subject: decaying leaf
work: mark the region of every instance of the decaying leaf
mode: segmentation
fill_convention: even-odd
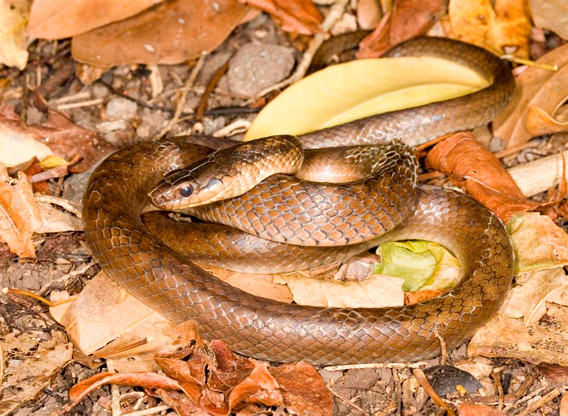
[[[7,166],[15,166],[36,157],[42,162],[48,157],[54,154],[69,161],[73,160],[78,162],[69,168],[70,172],[77,173],[87,170],[104,156],[112,151],[114,147],[98,137],[96,133],[78,126],[60,113],[50,110],[46,121],[43,125],[31,126],[26,125],[15,112],[13,107],[3,104],[0,108],[0,161],[7,160]]]
[[[22,257],[35,257],[35,250],[32,239],[33,232],[41,226],[41,217],[33,196],[32,186],[25,174],[20,171],[18,173],[18,179],[14,180],[7,174],[6,167],[0,162],[0,242],[5,242],[13,253]]]
[[[75,216],[65,211],[57,209],[50,204],[41,202],[37,204],[39,209],[42,225],[34,231],[39,234],[64,232],[73,231],[82,231],[83,228],[81,220]]]
[[[505,416],[505,413],[501,412],[494,408],[487,406],[479,404],[469,403],[462,403],[459,407],[459,416]]]
[[[527,116],[531,106],[537,107],[553,117],[562,103],[566,100],[568,88],[568,44],[557,48],[538,59],[535,66],[530,67],[516,79],[516,88],[510,103],[506,107],[493,121],[494,131],[495,136],[505,139],[508,147],[515,146],[526,142],[534,136],[527,128]],[[544,67],[558,65],[558,71],[553,71]]]
[[[548,29],[554,32],[565,40],[568,40],[568,3],[564,0],[549,0],[545,1],[537,0],[529,0],[532,18],[536,26],[542,29]]]
[[[291,134],[296,135],[340,124],[376,114],[448,99],[467,94],[487,86],[488,82],[478,74],[463,66],[444,60],[425,57],[421,58],[399,58],[359,60],[332,66],[317,72],[290,86],[262,110],[254,120],[245,136],[245,141],[276,134]]]
[[[568,264],[568,234],[554,223],[549,217],[538,213],[519,213],[511,218],[507,225],[507,229],[508,233],[511,237],[516,260],[515,269],[515,273],[523,273],[529,271],[539,270],[564,266]]]
[[[373,33],[363,40],[360,45],[360,50],[357,54],[357,58],[374,58],[379,57],[394,46],[404,41],[425,33],[437,20],[440,15],[445,11],[445,1],[441,0],[399,0],[394,3],[392,12],[385,15]]]
[[[99,67],[110,67],[121,64],[178,64],[198,57],[201,53],[213,50],[222,43],[235,27],[250,17],[251,8],[232,0],[218,0],[214,2],[206,0],[176,0],[162,3],[127,19],[104,26],[73,38],[72,47],[73,57],[78,61]]]
[[[116,21],[123,20],[159,3],[164,0],[141,0],[129,2],[118,2],[111,0],[35,0],[31,8],[28,26],[28,32],[36,38],[51,39],[62,39],[81,34]],[[97,11],[104,11],[103,14]]]
[[[26,28],[31,0],[2,0],[0,3],[0,64],[15,67],[22,70],[26,67],[28,56],[27,46],[28,40],[26,33]]]
[[[534,105],[530,105],[526,117],[526,130],[534,137],[547,134],[559,133],[568,131],[568,122],[562,122],[552,117],[551,115],[541,108]],[[568,78],[568,71],[566,75]]]
[[[238,0],[239,2],[256,7],[272,15],[280,24],[282,30],[307,35],[311,35],[322,32],[319,26],[322,22],[323,18],[320,13],[311,0]]]
[[[491,357],[510,357],[534,363],[546,362],[566,366],[568,365],[568,357],[565,352],[568,347],[568,308],[552,304],[547,308],[546,319],[547,325],[534,325],[528,328],[521,319],[509,318],[502,314],[498,314],[476,333],[468,345],[468,352],[469,356],[480,355]]]
[[[274,276],[274,282],[286,284],[292,293],[296,303],[304,305],[327,307],[345,307],[349,308],[362,307],[379,307],[400,306],[404,305],[404,294],[402,290],[404,279],[395,277],[373,274],[361,282],[343,282],[324,280],[291,274],[292,275],[278,275]]]
[[[529,43],[531,26],[528,0],[452,0],[449,5],[449,17],[454,38],[481,46],[498,55],[511,54],[521,58],[528,59],[529,55]]]
[[[60,332],[54,332],[52,337],[47,341],[37,332],[29,331],[16,336],[12,333],[5,335],[1,343],[4,358],[11,357],[7,362],[7,366],[3,368],[3,375],[1,389],[0,414],[5,415],[9,414],[26,401],[34,399],[44,388],[48,387],[54,375],[60,372],[63,367],[72,359],[73,349],[72,344],[66,341]]]
[[[553,269],[548,269],[530,272],[519,275],[515,278],[517,284],[509,293],[504,309],[503,314],[508,317],[515,318],[523,318],[523,323],[527,326],[535,325],[546,313],[547,308],[546,303],[552,294],[557,294],[559,289],[564,290],[568,289],[568,282],[566,279],[566,274],[563,269],[558,267]]]
[[[469,194],[499,216],[503,221],[507,221],[513,214],[538,208],[541,204],[527,200],[518,187],[496,157],[477,141],[471,133],[456,133],[434,147],[429,153],[426,160],[427,166],[446,173],[451,179],[453,183],[463,188]]]

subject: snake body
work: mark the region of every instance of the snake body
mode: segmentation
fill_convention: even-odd
[[[395,141],[391,144],[394,160],[384,183],[378,178],[336,186],[346,196],[347,217],[353,216],[350,226],[335,236],[349,247],[359,244],[398,239],[424,239],[442,243],[456,255],[462,267],[463,279],[449,293],[419,304],[397,308],[365,309],[320,308],[281,303],[251,295],[220,281],[162,242],[142,222],[140,215],[147,202],[147,193],[168,172],[191,164],[208,156],[212,150],[178,138],[151,143],[142,143],[115,153],[102,162],[92,175],[85,192],[83,214],[87,242],[94,256],[111,277],[131,293],[167,317],[177,322],[195,319],[205,339],[224,339],[234,350],[249,356],[281,362],[304,360],[316,364],[336,364],[426,359],[439,352],[437,333],[453,348],[469,338],[501,305],[512,278],[513,253],[507,233],[497,217],[467,196],[454,192],[426,186],[415,188],[411,165],[416,163],[404,153],[406,147]],[[483,125],[491,120],[510,98],[515,83],[506,65],[490,53],[473,46],[444,39],[414,39],[395,48],[390,56],[433,55],[453,60],[477,70],[493,81],[488,87],[465,97],[375,116],[301,136],[302,147],[308,148],[390,142],[397,137],[404,137],[408,144],[416,144],[449,132]],[[309,221],[304,227],[288,229],[288,221],[276,221],[277,227],[267,226],[271,201],[295,201],[302,218],[311,216],[319,224],[329,201],[321,193],[334,193],[325,187],[318,188],[297,179],[276,175],[268,178],[241,196],[216,202],[214,208],[202,207],[203,216],[246,228],[248,221],[258,236],[294,244],[310,242],[316,230]],[[358,199],[362,193],[376,192],[375,199]],[[314,247],[325,250],[345,250],[340,247]],[[368,214],[365,204],[370,204],[373,215]],[[376,238],[375,232],[391,230]]]

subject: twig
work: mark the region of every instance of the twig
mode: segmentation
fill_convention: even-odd
[[[501,411],[503,410],[504,402],[504,392],[502,384],[500,378],[500,372],[498,371],[492,371],[491,376],[497,388],[498,392],[499,401],[498,402],[498,410]]]
[[[528,390],[532,384],[533,384],[537,377],[535,372],[532,372],[527,375],[527,377],[523,382],[519,388],[514,394],[517,400],[524,396],[524,395]]]
[[[58,197],[47,195],[37,195],[33,198],[35,198],[36,202],[43,202],[53,204],[59,206],[75,215],[81,220],[81,211],[77,208],[73,206],[71,202],[66,199]]]
[[[430,384],[427,380],[424,372],[420,369],[414,369],[413,373],[420,385],[424,388],[427,393],[436,404],[440,407],[446,410],[448,416],[457,416],[452,409],[447,403],[443,401]]]
[[[250,127],[251,123],[250,121],[242,119],[237,119],[228,125],[214,132],[213,135],[215,137],[224,137],[237,134],[246,131]]]
[[[187,97],[189,90],[194,83],[205,62],[206,52],[202,52],[200,57],[187,80],[181,93],[177,104],[175,112],[173,116],[169,121],[162,131],[158,134],[157,138],[159,139],[165,136],[178,121],[187,100]]]
[[[374,369],[385,368],[393,369],[414,368],[418,368],[429,364],[425,362],[417,362],[415,363],[376,363],[364,364],[342,365],[324,367],[325,370],[330,372],[337,371],[342,371],[352,369],[363,369],[370,368]]]
[[[350,0],[337,0],[330,9],[329,13],[321,25],[322,33],[317,33],[310,42],[306,51],[292,76],[281,82],[271,86],[263,90],[254,98],[249,102],[253,102],[271,92],[288,86],[298,81],[304,77],[309,67],[315,53],[321,45],[328,37],[328,33],[341,17],[349,1]]]
[[[443,337],[439,334],[437,330],[436,331],[435,329],[434,334],[438,339],[440,343],[441,356],[440,359],[440,365],[446,365],[447,359],[447,346],[445,341]]]
[[[537,410],[547,403],[561,394],[563,389],[559,387],[557,387],[547,394],[529,405],[527,408],[517,414],[517,416],[527,416],[531,413]]]
[[[9,288],[5,288],[1,290],[5,294],[14,294],[26,296],[30,297],[39,301],[45,304],[50,307],[58,306],[59,305],[70,302],[75,300],[76,296],[73,296],[67,299],[60,301],[56,302],[52,302],[38,295],[28,291],[19,289]]]
[[[122,413],[120,407],[120,400],[119,396],[120,396],[119,386],[113,383],[111,386],[111,412],[112,416],[120,416]],[[107,369],[109,373],[116,373],[116,368],[113,361],[107,359],[106,363],[107,365]]]
[[[58,178],[66,176],[68,172],[67,165],[62,165],[33,175],[30,179],[31,183],[35,183],[40,182],[51,179]]]
[[[205,114],[209,97],[223,75],[227,72],[229,65],[229,60],[224,65],[219,68],[214,75],[207,85],[201,97],[200,102],[196,111],[196,120],[202,120]]]
[[[368,414],[364,409],[350,401],[350,400],[340,395],[328,386],[327,388],[330,390],[333,395],[339,399],[352,407],[360,412],[364,415]]]
[[[513,55],[502,55],[500,58],[511,62],[529,66],[539,67],[540,68],[551,71],[558,71],[558,65],[543,64],[530,60],[519,58]]]
[[[102,104],[104,101],[103,97],[91,100],[74,103],[64,104],[59,105],[56,107],[58,111],[78,108],[92,106]]]

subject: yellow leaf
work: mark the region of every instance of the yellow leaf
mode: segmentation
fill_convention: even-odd
[[[49,155],[43,159],[40,164],[40,166],[44,169],[51,169],[60,166],[65,166],[69,165],[69,162],[63,158],[55,155]]]
[[[259,113],[245,136],[245,141],[276,134],[292,134],[297,135],[377,114],[444,100],[471,93],[488,85],[488,81],[475,72],[458,64],[437,58],[394,58],[359,60],[329,67],[313,74],[289,87]]]

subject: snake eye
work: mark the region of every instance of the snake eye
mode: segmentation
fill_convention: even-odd
[[[188,185],[185,185],[179,189],[179,194],[183,197],[188,197],[192,195],[193,191],[193,190],[192,186]]]

